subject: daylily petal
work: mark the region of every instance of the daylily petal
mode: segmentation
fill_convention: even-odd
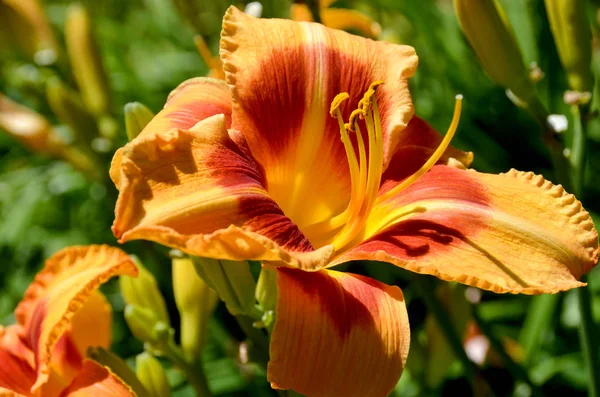
[[[329,116],[330,105],[335,96],[341,92],[348,92],[350,97],[340,108],[346,121],[371,83],[377,80],[386,82],[376,92],[382,123],[385,167],[414,111],[408,87],[408,78],[414,74],[418,60],[412,47],[374,41],[327,28],[320,24],[282,20],[254,19],[231,6],[224,17],[221,39],[221,54],[227,82],[232,89],[233,105],[232,128],[243,132],[253,155],[264,168],[269,193],[291,219],[301,227],[327,219],[343,210],[348,205],[350,184],[348,165],[337,120]]]
[[[61,395],[61,397],[93,397],[100,396],[123,397],[135,397],[136,395],[132,389],[106,367],[103,366],[95,361],[87,358],[83,363],[82,369],[73,380],[71,384]]]
[[[68,383],[81,369],[82,361],[90,347],[101,347],[109,349],[111,341],[112,309],[105,296],[95,290],[84,303],[82,307],[73,316],[65,331],[54,347],[50,365],[52,373],[50,377],[54,384],[45,386],[44,392],[49,393],[49,389],[62,390]]]
[[[137,138],[124,147],[118,188],[120,192],[115,211],[116,217],[113,227],[114,234],[123,242],[135,239],[146,239],[179,249],[193,255],[223,259],[240,260],[250,259],[270,261],[282,261],[295,266],[322,266],[331,255],[331,247],[313,253],[309,242],[299,230],[283,213],[264,189],[264,177],[260,168],[251,157],[242,135],[234,131],[227,132],[224,116],[218,115],[200,122],[190,130],[173,129],[166,132],[151,133]]]
[[[106,297],[101,293],[96,291],[91,294],[80,310],[75,313],[71,320],[71,326],[70,335],[78,352],[83,358],[87,353],[89,347],[99,347],[110,348],[111,340],[112,309]]]
[[[590,217],[573,195],[567,194],[561,186],[555,186],[541,176],[512,170],[506,174],[494,175],[462,170],[444,166],[436,166],[424,176],[404,191],[375,205],[362,238],[364,242],[334,260],[333,265],[351,260],[368,259],[384,261],[418,273],[430,274],[447,281],[455,281],[492,291],[530,294],[553,293],[584,285],[577,280],[598,262],[598,237]]]
[[[30,390],[36,379],[36,374],[33,365],[33,352],[27,347],[22,339],[22,329],[20,326],[12,325],[6,328],[0,326],[0,396],[5,396],[28,395]]]
[[[26,328],[30,344],[34,350],[38,376],[32,392],[41,389],[49,380],[51,372],[65,370],[71,373],[67,368],[55,368],[53,354],[59,345],[58,350],[62,356],[60,362],[70,361],[74,354],[79,355],[73,338],[61,338],[69,329],[70,323],[76,313],[84,306],[86,301],[95,290],[112,276],[125,274],[135,276],[137,272],[134,264],[126,254],[118,249],[107,246],[79,246],[67,248],[57,253],[47,260],[44,269],[37,274],[35,279],[26,291],[25,296],[15,311],[17,322]]]
[[[164,107],[143,130],[139,135],[168,131],[173,128],[188,129],[192,127],[200,121],[217,114],[224,114],[229,128],[231,121],[231,96],[229,88],[223,80],[204,77],[190,79],[184,82],[171,92]],[[110,175],[115,185],[119,184],[119,171],[121,162],[122,148],[115,153],[111,164]]]
[[[268,366],[268,379],[274,388],[291,389],[307,396],[387,396],[395,386],[402,373],[410,345],[410,332],[407,313],[403,295],[398,287],[385,285],[368,277],[326,270],[311,273],[293,269],[279,268],[277,277],[278,295],[276,323],[273,330],[270,348],[271,359]]]
[[[398,180],[407,177],[416,171],[431,155],[443,140],[443,136],[434,129],[426,122],[415,115],[410,121],[406,129],[401,133],[397,148],[382,179],[382,184],[385,184],[388,179]],[[465,152],[450,145],[446,150],[440,159],[439,163],[446,164],[452,163],[450,159],[454,159],[461,163],[463,167],[469,167],[473,160],[473,152]],[[409,153],[413,153],[414,161],[410,161],[407,157],[411,157]],[[422,157],[417,161],[418,156]]]

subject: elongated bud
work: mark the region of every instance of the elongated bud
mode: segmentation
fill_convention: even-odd
[[[41,5],[37,0],[4,0],[0,2],[0,38],[2,38],[2,45],[13,43],[18,45],[18,50],[37,63],[41,65],[49,65],[54,63],[57,59],[59,51],[58,43]]]
[[[521,101],[526,105],[534,102],[536,97],[535,91],[532,83],[528,77],[528,72],[524,65],[521,53],[516,43],[512,29],[499,6],[495,0],[454,0],[455,12],[466,37],[477,55],[483,68],[496,83],[508,89]]]
[[[68,125],[72,129],[77,141],[88,145],[98,134],[96,122],[92,115],[82,106],[80,98],[75,92],[71,90],[57,77],[52,77],[47,82],[46,91],[48,102],[52,111],[61,122]]]
[[[32,110],[13,101],[0,93],[0,127],[23,144],[36,151],[43,152],[47,152],[51,151],[49,144],[50,123],[43,116]]]
[[[147,391],[136,375],[123,359],[117,355],[101,347],[95,347],[89,349],[87,353],[88,357],[96,361],[102,365],[108,368],[136,392],[137,396],[147,396]]]
[[[95,179],[99,179],[103,176],[98,172],[98,168],[94,162],[94,158],[89,155],[89,153],[83,152],[76,147],[69,145],[56,134],[56,130],[52,128],[47,120],[41,115],[34,111],[11,100],[0,93],[0,128],[19,141],[24,145],[33,151],[51,155],[66,160],[76,168],[86,173]]]
[[[229,311],[233,315],[247,315],[255,318],[263,316],[257,313],[256,303],[254,295],[256,284],[251,274],[248,262],[244,261],[240,262],[236,261],[220,260],[205,258],[193,257],[193,261],[196,271],[209,287],[216,291],[220,299],[224,301]]]
[[[181,345],[183,351],[188,361],[193,362],[198,358],[206,341],[208,328],[208,323],[218,301],[218,297],[216,292],[208,286],[196,272],[194,265],[191,259],[187,258],[173,258],[172,265],[173,288],[175,301],[179,311],[181,321],[180,325]]]
[[[168,313],[164,299],[159,289],[155,278],[142,264],[136,256],[131,256],[138,269],[138,276],[136,278],[125,276],[119,278],[120,289],[126,303],[134,305],[141,309],[147,310],[151,312],[157,321],[160,321],[168,325],[170,324]]]
[[[566,72],[570,89],[581,92],[591,92],[593,88],[593,77],[591,69],[592,52],[591,31],[587,10],[587,2],[583,0],[544,0],[550,26],[561,63]]]
[[[102,65],[100,53],[94,37],[90,18],[84,7],[78,3],[69,7],[65,23],[65,38],[67,50],[74,74],[84,102],[87,108],[96,115],[104,114],[110,112],[110,92],[107,75]]]
[[[154,116],[153,112],[140,102],[130,102],[125,105],[124,110],[126,133],[129,140],[133,140],[151,120]]]
[[[137,377],[146,390],[149,397],[167,397],[171,396],[171,389],[163,367],[158,359],[146,352],[144,352],[136,356],[136,373]]]

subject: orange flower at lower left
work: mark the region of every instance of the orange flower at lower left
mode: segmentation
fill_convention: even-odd
[[[15,311],[16,324],[5,327],[0,326],[0,397],[18,396],[62,397],[109,396],[122,397],[135,395],[132,389],[107,368],[95,361],[85,357],[89,347],[110,347],[112,312],[107,299],[96,289],[115,275],[137,276],[137,268],[126,253],[118,249],[103,245],[68,247],[49,258],[44,267],[35,277]]]

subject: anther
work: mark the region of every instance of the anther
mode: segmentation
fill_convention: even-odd
[[[373,82],[369,87],[369,88],[365,93],[363,97],[359,103],[359,108],[362,107],[362,110],[366,113],[367,109],[371,106],[372,102],[372,99],[375,93],[377,87],[385,83],[381,80],[380,80]]]
[[[347,124],[349,125],[348,129],[353,132],[355,131],[354,126],[356,122],[356,117],[364,118],[364,114],[362,109],[359,108],[354,110],[351,114],[349,118],[349,122]]]
[[[345,100],[349,99],[349,94],[345,92],[339,93],[341,94],[336,95],[331,104],[330,109],[330,116],[336,118],[337,116],[337,111],[341,105]]]

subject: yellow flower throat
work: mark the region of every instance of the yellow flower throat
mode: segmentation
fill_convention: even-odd
[[[341,251],[353,241],[364,228],[371,210],[376,203],[381,203],[405,189],[426,173],[441,157],[447,148],[457,129],[461,110],[462,96],[457,95],[453,118],[448,130],[442,141],[428,160],[416,172],[382,195],[378,196],[383,170],[383,162],[384,158],[383,149],[383,135],[380,115],[375,94],[376,88],[384,82],[378,81],[372,83],[358,104],[358,108],[352,112],[347,123],[344,122],[340,109],[340,105],[349,98],[348,93],[339,93],[332,102],[330,109],[330,115],[338,120],[340,130],[341,140],[344,145],[349,166],[351,185],[351,193],[349,202],[345,210],[329,219],[307,226],[303,231],[309,235],[318,235],[325,239],[318,245],[333,244],[336,251]],[[368,157],[362,132],[358,122],[359,119],[363,120],[367,130],[368,144]],[[353,145],[349,134],[355,134],[358,151],[358,157]]]

